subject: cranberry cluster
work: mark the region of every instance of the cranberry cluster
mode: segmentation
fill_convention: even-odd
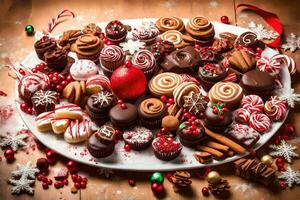
[[[168,137],[174,137],[172,133],[171,133],[165,128],[161,128],[160,130],[156,135],[156,137],[163,137],[161,136]]]
[[[118,103],[118,104],[121,108],[121,109],[125,110],[123,109],[127,109],[127,107],[125,103],[124,104],[123,100],[119,99],[117,103]]]
[[[195,135],[195,136],[201,133],[200,127],[196,126],[200,124],[200,121],[194,116],[192,116],[192,117],[187,120],[189,121],[184,122],[181,126],[183,127],[181,128],[187,129],[186,134],[191,135]]]
[[[20,108],[22,111],[28,114],[32,115],[34,112],[34,110],[32,106],[27,103],[23,102],[22,104],[21,102]]]
[[[224,113],[228,112],[230,110],[226,107],[223,107],[225,106],[221,103],[216,103],[218,104],[214,104],[212,107],[212,110],[214,114],[218,115],[218,116],[220,120],[224,120]]]
[[[49,73],[48,75],[51,85],[50,83],[50,87],[53,91],[54,90],[58,92],[61,93],[65,86],[69,83],[73,81],[73,79],[71,75],[67,75],[66,78],[64,75],[57,73],[59,72],[55,72],[53,73]]]
[[[104,33],[100,33],[99,38],[100,36],[100,38],[104,43],[104,44],[108,45],[112,45],[116,43],[112,42],[109,38],[108,39]]]
[[[168,97],[164,95],[160,97],[161,100],[164,104],[165,102],[167,106],[173,105],[174,103],[174,99],[172,98],[168,98]]]

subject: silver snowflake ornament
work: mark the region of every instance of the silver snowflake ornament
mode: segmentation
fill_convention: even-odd
[[[294,151],[298,148],[297,147],[287,143],[285,140],[281,140],[280,144],[278,145],[270,145],[269,147],[275,151],[270,152],[270,155],[276,157],[283,156],[287,162],[291,163],[293,157],[298,157],[299,155]]]
[[[262,24],[256,24],[255,22],[251,21],[248,25],[249,28],[257,35],[257,39],[259,40],[268,39],[266,40],[271,40],[276,39],[279,35],[278,33],[273,31],[274,30],[269,30],[265,28]]]
[[[127,51],[131,54],[134,54],[135,52],[140,50],[140,49],[145,47],[145,43],[143,42],[138,41],[128,40],[129,41],[120,43],[120,45],[125,52]]]
[[[17,164],[17,166],[16,170],[11,173],[12,176],[16,178],[18,177],[22,177],[31,179],[35,179],[36,174],[40,171],[35,167],[32,165],[31,161],[30,161],[25,164],[26,165]]]
[[[300,102],[300,94],[295,93],[295,90],[292,88],[281,88],[276,91],[276,94],[280,100],[285,101],[288,105],[289,107],[294,108],[295,104]]]
[[[284,179],[286,182],[288,186],[288,187],[292,187],[295,184],[300,184],[300,172],[298,170],[294,170],[288,165],[286,169],[286,171],[285,171],[279,176],[277,177],[280,179]]]
[[[35,180],[32,180],[21,177],[21,178],[17,180],[15,179],[9,179],[9,183],[14,186],[11,187],[11,193],[14,194],[19,194],[24,192],[29,194],[33,194],[34,193],[34,189],[30,186],[34,184]]]
[[[184,101],[184,103],[183,107],[187,109],[188,109],[188,111],[194,114],[197,114],[204,111],[208,103],[208,98],[200,93],[194,93],[194,92],[187,96],[185,96],[183,97]]]
[[[13,134],[7,133],[7,135],[1,136],[0,137],[1,138],[0,143],[0,147],[6,147],[10,146],[11,147],[13,151],[15,151],[21,146],[25,146],[26,144],[26,142],[24,142],[24,138],[25,140],[28,136],[29,135],[22,133],[18,134]]]
[[[284,50],[284,51],[291,50],[289,51],[293,52],[300,48],[300,36],[297,36],[293,33],[292,32],[289,36],[288,38],[287,36],[286,43],[281,45],[281,48],[285,49]]]

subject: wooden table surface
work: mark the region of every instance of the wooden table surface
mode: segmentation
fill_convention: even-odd
[[[234,6],[242,2],[252,4],[277,14],[284,25],[285,33],[300,33],[299,0],[284,1],[280,0],[254,0],[250,1],[234,0],[202,0],[170,0],[166,1],[130,0],[69,1],[63,0],[2,0],[0,8],[0,66],[4,66],[4,59],[8,57],[15,61],[21,61],[29,53],[33,51],[34,37],[28,37],[24,32],[25,25],[32,24],[37,31],[45,28],[51,17],[55,16],[62,10],[67,8],[75,12],[77,16],[74,20],[65,21],[55,29],[54,34],[60,33],[64,30],[72,28],[79,28],[90,22],[98,22],[116,19],[159,17],[163,15],[171,15],[190,18],[196,15],[203,15],[214,21],[218,21],[222,15],[228,16],[232,25],[246,26],[251,21],[265,24],[261,18],[251,12],[239,11],[235,12]],[[71,185],[58,190],[52,186],[47,190],[43,190],[40,182],[35,183],[35,193],[33,197],[28,195],[14,196],[10,195],[10,187],[6,182],[17,163],[24,163],[30,160],[34,162],[39,158],[44,156],[43,152],[29,149],[25,151],[19,151],[16,155],[16,161],[11,164],[6,164],[2,150],[0,154],[2,158],[0,165],[0,199],[41,199],[45,200],[70,199],[141,199],[156,199],[151,190],[149,181],[150,173],[133,173],[115,172],[113,176],[108,179],[85,167],[80,167],[80,173],[86,175],[89,180],[88,187],[75,194],[70,193]],[[230,164],[217,170],[231,183],[231,199],[298,199],[300,195],[300,188],[296,187],[280,192],[273,192],[269,189],[234,176],[230,169]],[[211,194],[208,198],[202,197],[201,188],[207,185],[206,181],[193,176],[192,190],[184,193],[175,193],[172,188],[172,184],[165,180],[164,185],[166,192],[162,199],[215,199]],[[15,91],[15,80],[9,77],[7,68],[2,68],[0,75],[0,90],[5,91],[9,96],[0,98],[0,106],[14,105]],[[1,133],[18,131],[23,123],[16,113],[15,116],[0,124]],[[300,133],[300,123],[295,123],[300,121],[299,106],[290,113],[289,120],[294,123],[297,133]],[[300,71],[300,49],[296,53],[286,53],[294,58]],[[300,93],[299,73],[293,77],[293,87]],[[135,187],[130,187],[126,181],[130,178],[134,178],[137,182]],[[65,165],[66,160],[60,159],[51,169]],[[293,161],[292,168],[300,169],[300,159]],[[296,137],[292,142],[300,148],[300,140]],[[50,178],[54,172],[50,171]]]

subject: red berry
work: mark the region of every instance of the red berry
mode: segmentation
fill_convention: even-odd
[[[192,116],[191,119],[193,121],[195,121],[197,118],[194,116]]]
[[[57,83],[59,82],[59,77],[58,76],[54,76],[52,79],[52,82]]]
[[[49,164],[53,164],[56,160],[56,152],[52,150],[51,150],[47,152],[46,155],[47,159],[49,163]]]
[[[44,172],[48,170],[49,164],[46,158],[39,158],[36,163],[37,168],[41,171],[39,172]]]
[[[222,107],[222,112],[224,112],[224,113],[229,111],[230,110],[226,107],[224,107],[223,109]]]
[[[42,182],[49,184],[48,183],[48,178],[45,176],[42,177]]]
[[[257,53],[259,52],[255,53],[256,58],[257,57],[261,57],[261,53]]]
[[[190,130],[196,130],[198,128],[194,125],[193,124],[190,128],[192,129]]]
[[[261,47],[257,47],[256,49],[256,53],[257,53],[261,54],[263,50],[262,49]]]
[[[167,129],[163,127],[161,130],[162,133],[167,133]]]
[[[48,183],[43,182],[42,185],[43,189],[48,189],[49,187]]]
[[[68,185],[68,180],[66,179],[63,180],[64,185]]]
[[[106,42],[107,45],[112,45],[114,43],[112,41],[108,40]]]
[[[56,91],[60,92],[60,90],[61,92],[63,88],[62,85],[57,85],[56,87]]]
[[[70,82],[74,80],[73,79],[71,75],[68,75],[66,79],[69,83]]]
[[[129,178],[128,183],[130,186],[135,186],[136,182],[134,181],[136,180],[130,179]]]
[[[27,108],[26,112],[29,114],[32,114],[33,112],[32,108]]]
[[[123,103],[120,105],[122,109],[126,109],[127,107],[125,103]]]
[[[14,151],[13,150],[9,148],[10,149],[6,149],[4,152],[4,156],[8,162],[15,160],[14,159]]]
[[[78,182],[77,181],[74,185],[74,186],[76,189],[80,189],[81,188],[81,184]]]
[[[82,181],[86,183],[88,182],[88,180],[85,176]]]
[[[53,75],[55,77],[59,77],[59,73],[58,72],[54,72]]]
[[[200,48],[200,45],[199,44],[195,44],[194,48],[197,50],[201,49]]]
[[[59,84],[63,85],[61,86],[64,87],[69,83],[65,80],[64,80]]]
[[[51,72],[48,76],[51,81],[53,77],[53,74]]]
[[[118,104],[123,104],[123,100],[119,99],[118,102]]]
[[[172,177],[173,177],[172,173],[167,173],[166,175],[166,179],[167,178],[169,182],[173,183],[173,181]]]
[[[53,181],[50,179],[48,179],[48,185],[52,185]]]
[[[78,175],[76,174],[72,174],[71,179],[72,177],[73,182],[77,182],[77,179]]]
[[[228,16],[222,16],[220,19],[222,23],[227,24],[229,24],[229,20]]]
[[[155,182],[153,184],[152,182],[151,188],[154,193],[158,194],[162,192],[164,190],[163,185],[163,184]]]
[[[39,174],[37,177],[37,179],[38,181],[42,181],[43,177],[43,175]]]
[[[164,95],[163,94],[160,98],[162,102],[166,103],[168,101],[167,96]]]
[[[60,183],[59,182],[55,182],[54,185],[55,188],[58,189],[60,188]]]
[[[19,69],[19,73],[24,76],[26,73],[23,69]]]
[[[87,188],[86,187],[86,182],[82,181],[81,183],[80,181],[80,187],[83,189]]]
[[[219,110],[216,108],[215,108],[212,110],[214,114],[218,114]]]
[[[277,166],[280,165],[284,164],[284,159],[280,157],[278,158],[277,158],[275,163],[276,163]]]
[[[131,150],[131,146],[129,144],[125,144],[124,146],[124,150],[127,152],[129,152]]]
[[[169,98],[168,101],[169,104],[174,104],[174,99],[173,98]]]
[[[132,62],[130,60],[126,60],[125,63],[126,66],[128,67],[132,66]]]
[[[37,73],[38,69],[37,71],[37,68],[33,68],[31,69],[32,73]]]
[[[185,114],[183,115],[185,119],[189,119],[190,118],[190,114],[186,112],[187,113],[183,113]]]
[[[203,187],[202,190],[203,197],[204,196],[209,196],[209,189],[207,187]]]
[[[24,112],[28,109],[28,105],[26,103],[22,103],[20,106],[21,110]]]
[[[77,182],[81,182],[82,181],[82,177],[80,176],[78,176],[77,179],[76,183]]]
[[[202,119],[204,118],[204,113],[202,111],[199,115],[199,118]]]
[[[279,185],[281,190],[287,189],[286,188],[286,182],[284,181],[279,181]]]
[[[156,137],[160,137],[164,135],[160,132],[159,131],[156,135]]]
[[[220,115],[219,118],[220,120],[224,120],[225,116],[224,118],[224,115]]]
[[[295,128],[292,124],[288,123],[287,122],[284,126],[284,133],[288,135],[294,135],[295,133]]]
[[[68,161],[67,166],[68,170],[70,168],[76,167],[76,163],[74,161],[70,160],[71,161]]]

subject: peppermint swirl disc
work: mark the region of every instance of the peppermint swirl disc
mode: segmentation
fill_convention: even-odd
[[[175,104],[181,107],[184,105],[184,96],[187,96],[191,94],[192,93],[200,93],[200,88],[193,82],[184,82],[177,86],[173,92],[174,100]]]
[[[145,50],[140,50],[136,53],[134,55],[132,59],[132,64],[136,66],[140,69],[145,72],[145,71],[152,70],[156,65],[156,61],[154,55],[148,50],[147,50],[143,49]]]
[[[185,44],[185,43],[182,37],[183,35],[179,31],[175,30],[170,30],[165,32],[161,35],[161,39],[164,41],[168,41],[174,44],[175,48],[180,48],[186,45]]]
[[[263,133],[270,129],[271,123],[271,121],[267,115],[260,113],[255,113],[251,115],[249,122],[249,126],[256,130],[257,131],[261,133]]]
[[[269,73],[270,75],[275,76],[279,74],[281,69],[281,62],[276,59],[269,58],[265,57],[261,57],[261,58],[257,60],[257,67],[260,71],[264,71]]]
[[[184,30],[184,24],[182,20],[180,18],[176,17],[160,17],[156,22],[156,27],[162,32],[164,32],[170,30],[175,30],[180,31],[180,32]]]
[[[212,103],[216,103],[221,102],[225,104],[228,107],[232,108],[238,105],[239,105],[240,102],[243,96],[243,90],[238,84],[231,82],[218,82],[211,88],[208,94],[209,98]]]
[[[164,105],[162,101],[156,98],[148,98],[141,102],[141,103],[140,107],[141,109],[144,113],[152,115],[155,114],[159,113],[165,109]]]
[[[237,109],[234,113],[234,118],[236,122],[243,124],[248,124],[248,123],[250,119],[250,115],[251,115],[249,111],[247,109],[243,108],[241,108]]]
[[[244,97],[243,98],[241,104],[242,108],[248,109],[247,110],[251,113],[249,114],[256,113],[262,113],[264,108],[264,103],[262,99],[262,98],[257,95],[248,95]]]
[[[286,115],[286,107],[285,102],[281,100],[276,96],[272,96],[265,104],[264,107],[264,111],[267,116],[274,121],[279,121],[283,120]]]
[[[169,97],[171,97],[175,88],[183,82],[183,81],[182,77],[178,74],[169,72],[165,72],[157,75],[150,80],[149,85],[149,89],[152,95],[159,97],[163,95],[165,95]]]

